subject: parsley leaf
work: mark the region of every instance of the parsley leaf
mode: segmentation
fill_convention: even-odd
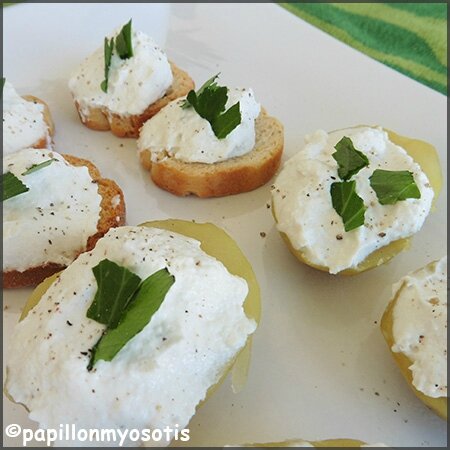
[[[381,205],[395,204],[396,202],[410,198],[420,198],[421,194],[419,189],[415,182],[412,172],[408,171],[392,171],[376,169],[369,179],[371,187],[376,193],[378,200]]]
[[[50,165],[53,161],[56,161],[55,157],[45,161],[38,164],[34,164],[28,169],[24,172],[23,171],[22,175],[27,175],[39,170],[45,167]]]
[[[205,82],[196,93],[193,89],[188,93],[187,97],[191,97],[190,98],[186,98],[183,102],[181,106],[184,109],[192,106],[191,102],[189,101],[193,98],[196,98],[201,95],[208,88],[212,85],[217,86],[215,82],[215,80],[219,77],[220,73],[218,73]]]
[[[133,57],[132,36],[132,19],[127,23],[127,24],[123,26],[120,32],[117,36],[115,40],[115,44],[116,48],[118,54],[121,59],[127,59]]]
[[[5,77],[4,77],[2,77],[2,93],[5,85],[6,79]]]
[[[25,192],[29,191],[29,188],[19,179],[11,172],[7,172],[2,175],[2,183],[3,201],[9,199]]]
[[[134,274],[127,269],[107,259],[105,259],[92,269],[97,282],[98,288],[93,301],[87,312],[87,317],[101,323],[106,325],[110,328],[115,328],[118,324],[126,307],[141,283],[140,277]]]
[[[226,137],[229,133],[241,123],[240,105],[237,103],[232,106],[224,113],[220,115],[216,118],[212,124],[213,131],[218,139],[222,139]]]
[[[356,181],[349,181],[335,182],[331,184],[330,192],[332,199],[332,206],[343,220],[345,231],[350,231],[364,224],[364,216],[366,208],[361,197],[358,196],[356,192]]]
[[[98,360],[111,361],[122,348],[136,335],[141,332],[150,321],[152,317],[158,310],[164,300],[167,293],[175,280],[174,276],[169,273],[167,269],[161,269],[144,280],[133,298],[128,304],[116,328],[112,329],[108,328],[94,347],[92,351],[88,369],[92,368]]]
[[[202,86],[196,93],[193,89],[188,93],[186,100],[180,105],[184,109],[192,106],[201,117],[207,120],[210,124],[214,133],[218,139],[223,139],[235,128],[241,123],[240,102],[238,102],[225,111],[226,104],[228,100],[228,88],[223,86],[218,86],[215,80],[220,75],[217,74],[202,85]]]
[[[105,37],[104,42],[104,70],[105,78],[102,82],[100,86],[101,86],[102,91],[106,93],[108,89],[109,73],[114,44],[114,38],[112,38],[108,42],[108,38]]]
[[[344,136],[335,146],[336,152],[331,155],[338,162],[338,175],[342,180],[347,181],[361,169],[369,165],[369,161],[366,155],[355,148],[350,138]]]

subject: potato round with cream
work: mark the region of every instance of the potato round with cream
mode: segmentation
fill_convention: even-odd
[[[301,151],[285,163],[272,188],[272,211],[279,231],[293,253],[299,260],[315,268],[334,274],[355,274],[383,264],[409,245],[408,239],[421,228],[442,185],[438,155],[431,145],[421,141],[406,138],[378,127],[361,126],[327,133],[322,130],[306,137],[306,145]],[[334,208],[330,191],[333,184],[340,181],[339,166],[333,156],[337,145],[345,137],[349,138],[356,149],[368,160],[368,164],[352,175],[356,188],[356,194],[361,198],[365,208],[364,223],[352,230],[345,231],[343,219]],[[370,180],[376,170],[396,172],[401,171],[410,173],[420,193],[420,198],[407,198],[392,204],[381,204]]]
[[[181,221],[150,222],[145,226],[116,228],[98,241],[95,249],[82,255],[58,276],[38,287],[26,308],[21,322],[17,325],[7,368],[6,390],[12,399],[26,406],[32,419],[38,421],[41,427],[54,427],[61,423],[75,423],[86,428],[144,428],[185,427],[199,405],[235,362],[243,369],[248,351],[244,351],[259,318],[259,290],[251,267],[236,245],[226,233],[211,224],[197,224]],[[111,260],[143,278],[164,267],[176,278],[160,307],[146,326],[123,347],[111,361],[98,361],[91,372],[87,370],[90,351],[104,331],[104,326],[85,316],[97,292],[97,284],[91,269],[103,258]],[[170,441],[146,442],[146,445],[167,445]],[[235,360],[241,351],[244,356]]]
[[[290,440],[279,442],[266,443],[258,444],[245,444],[238,447],[320,447],[337,447],[341,448],[354,447],[388,447],[384,444],[367,444],[363,441],[351,439],[333,439],[314,441],[309,441],[298,439]]]
[[[442,418],[447,419],[447,256],[434,262],[402,278],[393,288],[393,297],[384,314],[381,323],[381,329],[387,343],[403,375],[418,398],[422,401]]]

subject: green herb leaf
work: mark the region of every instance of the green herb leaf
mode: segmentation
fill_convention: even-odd
[[[376,169],[369,179],[371,187],[376,193],[379,203],[383,205],[394,204],[399,201],[411,198],[420,198],[421,194],[419,189],[415,182],[412,172],[408,171],[392,171]]]
[[[32,165],[29,169],[22,173],[22,175],[27,175],[37,171],[43,168],[48,166],[54,161],[56,161],[55,157],[45,161],[38,164],[36,164]]]
[[[105,37],[104,42],[104,72],[105,78],[102,82],[100,86],[101,86],[102,91],[106,93],[108,89],[109,73],[114,45],[114,38],[112,38],[108,42],[108,38]]]
[[[330,195],[331,193],[333,207],[343,220],[345,231],[350,231],[363,225],[365,212],[367,208],[364,205],[363,199],[356,194],[356,182],[354,181],[345,181],[332,183],[330,190]]]
[[[116,49],[118,54],[121,59],[127,59],[133,57],[132,36],[132,18],[126,25],[124,25],[120,32],[117,36],[115,41]]]
[[[231,107],[224,113],[220,115],[216,118],[212,124],[213,131],[218,139],[224,138],[235,128],[241,123],[241,118],[240,107],[239,103],[237,103]]]
[[[122,348],[136,335],[143,330],[150,321],[152,317],[158,310],[164,300],[167,293],[175,280],[174,276],[169,273],[167,269],[161,269],[144,280],[141,286],[133,298],[129,303],[118,325],[115,329],[108,329],[99,340],[93,348],[88,368],[90,370],[95,364],[99,360],[111,361]]]
[[[220,74],[220,72],[205,82],[196,93],[194,90],[189,91],[187,97],[183,102],[181,106],[184,109],[192,106],[191,100],[192,100],[196,101],[197,97],[198,96],[202,94],[207,88],[214,84],[216,86],[215,80],[217,79]]]
[[[87,312],[87,317],[108,326],[108,328],[115,328],[118,324],[126,307],[141,283],[141,278],[127,269],[107,259],[105,259],[92,269],[98,285],[97,291],[93,301]]]
[[[196,100],[193,106],[199,115],[207,120],[211,123],[225,110],[225,106],[228,99],[227,91],[227,87],[220,87],[212,85],[204,91],[200,96],[196,96]]]
[[[3,201],[7,200],[18,195],[29,191],[29,188],[19,179],[11,172],[7,172],[2,175],[2,181]]]
[[[192,106],[200,116],[209,122],[215,134],[218,139],[223,139],[235,128],[241,123],[240,102],[238,102],[225,111],[225,107],[228,100],[228,87],[217,86],[216,80],[219,73],[204,83],[198,91],[191,90],[188,94],[185,101],[180,105],[184,109]]]
[[[338,174],[341,179],[345,181],[349,180],[349,179],[363,168],[369,165],[369,161],[366,155],[354,147],[350,138],[344,136],[335,146],[336,152],[332,154],[333,158],[337,161],[339,167],[338,170]]]
[[[5,85],[6,79],[5,77],[4,77],[1,79],[3,80],[2,83],[2,93]]]

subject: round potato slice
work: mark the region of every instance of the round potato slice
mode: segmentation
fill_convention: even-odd
[[[159,228],[175,232],[195,239],[201,242],[201,247],[206,253],[222,262],[230,273],[244,278],[247,282],[249,291],[244,304],[244,310],[247,316],[259,323],[261,313],[260,298],[260,290],[252,267],[236,243],[225,231],[210,223],[196,223],[176,219],[174,220],[166,220],[146,222],[140,226]],[[248,372],[251,350],[251,337],[249,337],[245,346],[225,371],[220,381],[209,389],[206,399],[208,399],[214,391],[231,371],[233,392],[239,392],[245,384]],[[26,317],[28,313],[39,301],[42,296],[57,278],[59,274],[55,274],[45,280],[35,288],[24,307],[20,320]]]
[[[413,383],[413,375],[410,368],[413,364],[410,358],[403,353],[399,352],[393,352],[392,348],[395,343],[393,330],[394,322],[394,313],[395,307],[405,285],[404,283],[397,291],[394,297],[387,306],[380,323],[380,328],[388,346],[402,374],[410,387],[418,398],[441,418],[447,420],[447,397],[438,397],[436,398],[428,396],[416,388]]]
[[[439,161],[439,157],[435,148],[430,144],[421,140],[413,139],[399,135],[385,128],[391,141],[405,149],[410,156],[418,163],[428,178],[435,195],[433,201],[434,206],[442,186],[442,175]],[[411,237],[394,241],[385,246],[378,249],[366,257],[367,258],[354,268],[345,269],[337,274],[339,275],[355,275],[386,263],[403,250],[409,248]],[[309,261],[302,251],[294,248],[291,243],[288,237],[285,233],[279,232],[291,252],[295,256],[302,262],[314,268],[329,273],[329,268],[324,266],[320,266]],[[277,218],[272,204],[272,213],[277,223]]]
[[[327,447],[325,448],[334,447],[344,448],[351,447],[368,447],[366,446],[375,447],[384,446],[383,444],[379,444],[369,445],[364,442],[359,440],[349,439],[330,439],[326,440],[313,441],[295,440],[290,440],[279,442],[264,443],[254,444],[247,444],[242,447],[312,447]]]

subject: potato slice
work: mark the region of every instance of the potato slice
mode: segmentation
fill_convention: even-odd
[[[294,440],[290,440],[279,442],[247,444],[245,447],[292,447],[297,446],[301,443],[306,443],[310,444],[315,447],[338,447],[342,448],[353,447],[360,447],[363,445],[368,445],[364,442],[359,440],[347,439],[328,439],[330,440],[310,441]]]
[[[392,131],[385,129],[391,141],[405,149],[410,156],[420,165],[423,171],[427,175],[435,195],[433,201],[434,206],[442,186],[442,176],[438,154],[435,148],[430,144],[421,140],[413,139],[398,135]],[[394,241],[383,247],[376,250],[368,256],[359,265],[354,268],[344,270],[338,273],[338,275],[355,275],[365,271],[379,266],[387,262],[399,253],[410,246],[410,238],[405,238]],[[286,234],[282,232],[280,232],[290,251],[302,262],[314,268],[329,273],[329,267],[317,265],[309,261],[305,255],[301,251],[294,248]],[[277,221],[272,204],[271,210],[275,220]]]
[[[247,316],[259,323],[261,313],[260,298],[260,290],[252,267],[233,239],[220,228],[210,223],[204,223],[200,224],[187,221],[174,219],[148,222],[141,224],[141,226],[154,227],[172,231],[199,240],[204,251],[223,263],[230,273],[244,278],[248,282],[249,292],[244,303],[244,310]],[[237,392],[241,390],[246,382],[250,360],[251,346],[251,337],[249,337],[245,346],[225,371],[220,381],[209,389],[206,400],[220,384],[231,370],[233,391]],[[24,319],[30,310],[36,305],[47,290],[60,275],[56,273],[38,285],[32,293],[24,307],[20,320]]]
[[[411,370],[408,368],[414,363],[407,356],[400,352],[392,352],[392,346],[394,345],[393,326],[393,314],[397,300],[404,286],[403,284],[389,304],[383,315],[380,325],[381,331],[392,354],[402,374],[417,397],[440,417],[447,420],[447,397],[440,397],[436,398],[430,397],[415,388],[413,384],[413,376]]]

